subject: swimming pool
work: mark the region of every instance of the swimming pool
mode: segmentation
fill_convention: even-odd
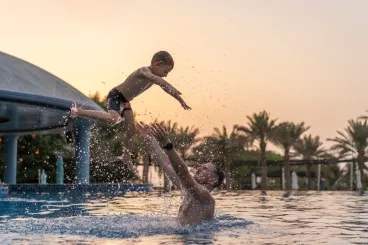
[[[180,200],[179,192],[162,195],[156,192],[150,193],[128,193],[125,197],[107,198],[101,195],[97,196],[65,196],[61,195],[23,196],[14,196],[10,198],[0,199],[0,244],[150,244],[295,244],[368,244],[368,196],[359,196],[352,192],[301,192],[288,198],[282,198],[282,192],[272,191],[265,198],[255,191],[246,191],[237,193],[214,192],[217,204],[216,221],[195,227],[180,227],[174,222]]]

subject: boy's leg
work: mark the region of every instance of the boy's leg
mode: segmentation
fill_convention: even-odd
[[[108,110],[108,112],[103,111],[91,110],[85,110],[74,107],[72,107],[71,110],[71,116],[74,117],[78,116],[85,117],[99,121],[106,124],[113,125],[118,122],[118,121],[120,118],[120,116],[118,112],[114,110]]]
[[[122,159],[124,163],[128,165],[129,169],[138,177],[138,173],[136,168],[133,164],[131,157],[132,152],[133,148],[133,138],[135,134],[135,127],[134,122],[133,111],[131,110],[125,110],[124,113],[124,121],[126,128],[125,135],[125,139],[123,152]]]

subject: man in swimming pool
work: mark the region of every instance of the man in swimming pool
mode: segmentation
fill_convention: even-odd
[[[148,125],[136,123],[136,128],[148,142],[155,158],[162,166],[164,171],[167,176],[177,188],[181,190],[183,196],[183,200],[179,209],[178,220],[181,225],[195,225],[205,221],[213,220],[215,208],[215,201],[210,192],[215,188],[222,184],[224,177],[224,173],[212,163],[206,163],[197,168],[196,173],[192,177],[185,163],[175,149],[168,136],[168,131],[163,125],[155,124],[150,127]],[[158,140],[163,144],[162,149],[158,141]]]

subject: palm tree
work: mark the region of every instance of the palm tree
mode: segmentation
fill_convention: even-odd
[[[337,189],[342,183],[344,179],[348,180],[349,178],[348,170],[340,169],[340,167],[336,164],[326,164],[321,166],[321,176],[323,176],[325,180],[325,186],[329,188],[330,189]]]
[[[190,148],[194,145],[200,140],[198,137],[199,133],[199,129],[194,127],[195,126],[190,127],[186,126],[188,127],[180,127],[177,132],[177,140],[176,144],[177,144],[176,148],[177,148],[179,153],[183,159],[185,159]]]
[[[168,122],[162,121],[158,121],[156,118],[152,124],[157,123],[165,126],[169,134],[170,139],[175,146],[176,144],[177,134],[178,124],[176,122],[172,122],[171,120],[166,121]]]
[[[261,185],[262,193],[265,194],[267,189],[267,174],[266,153],[267,143],[274,138],[276,130],[276,123],[277,119],[271,119],[269,112],[263,111],[259,113],[255,113],[251,116],[247,116],[248,121],[247,126],[237,126],[237,131],[241,131],[245,133],[249,137],[252,142],[256,140],[259,144],[260,152],[260,163],[262,172],[262,176]]]
[[[322,156],[325,152],[325,151],[322,147],[321,149],[322,143],[320,140],[319,136],[312,137],[311,133],[298,140],[294,145],[294,149],[296,153],[296,155],[299,155],[303,156],[303,159],[308,161],[307,165],[306,166],[306,173],[308,181],[308,190],[312,189],[311,188],[311,169],[313,162],[314,159]]]
[[[194,152],[199,152],[198,149],[206,150],[210,152],[215,153],[212,160],[216,159],[221,161],[221,167],[225,169],[226,189],[229,190],[232,188],[232,161],[236,156],[237,152],[243,151],[249,140],[244,136],[238,134],[235,125],[234,125],[232,130],[229,134],[225,126],[223,126],[222,131],[218,128],[214,128],[214,133],[210,136],[205,137],[202,145],[203,147],[199,146],[195,148]],[[206,159],[207,161],[210,159]]]
[[[289,163],[290,159],[290,150],[300,138],[303,133],[307,131],[310,127],[306,127],[303,122],[296,124],[289,122],[283,122],[278,125],[276,129],[275,137],[272,141],[275,145],[283,149],[284,153],[284,163],[285,175],[286,189],[287,191],[291,190],[291,184],[290,167]]]
[[[192,151],[192,158],[199,162],[215,162],[221,159],[221,152],[220,152],[218,143],[217,139],[211,136],[207,136],[203,138],[202,137],[201,143],[194,147]]]
[[[368,129],[367,120],[365,119],[364,121],[356,120],[348,120],[348,126],[345,130],[345,132],[337,131],[339,136],[328,140],[336,143],[330,148],[333,150],[338,150],[340,158],[344,158],[350,154],[352,154],[356,156],[358,166],[361,176],[362,183],[364,183],[364,169],[368,169],[364,164],[367,155],[368,145]]]
[[[88,97],[91,99],[97,104],[104,109],[107,109],[107,103],[106,105],[107,97],[108,96],[106,96],[102,98],[101,97],[100,93],[98,91],[93,94],[90,94]]]
[[[182,158],[185,159],[190,148],[194,145],[200,140],[198,137],[199,133],[199,129],[194,126],[180,127],[180,129],[178,125],[176,122],[172,123],[171,120],[167,121],[168,122],[162,121],[158,121],[156,118],[153,123],[156,123],[164,125],[167,129],[168,130],[170,139],[175,146],[179,153]]]

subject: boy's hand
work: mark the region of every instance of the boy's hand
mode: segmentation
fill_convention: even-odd
[[[185,110],[191,110],[192,108],[187,105],[184,101],[179,102],[181,103],[181,105],[184,109]]]
[[[180,96],[179,95],[178,100],[183,108],[186,110],[191,110],[192,108],[188,106]]]
[[[179,103],[181,104],[181,105],[184,109],[185,110],[189,110],[193,109],[191,108],[183,101]]]

